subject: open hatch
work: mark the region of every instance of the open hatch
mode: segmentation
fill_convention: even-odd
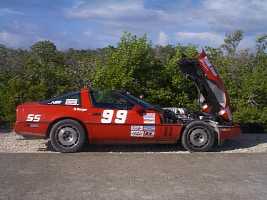
[[[199,91],[199,100],[201,107],[201,111],[207,113],[217,116],[222,120],[228,122],[232,122],[232,115],[229,107],[230,103],[229,96],[223,82],[218,73],[212,64],[210,63],[204,50],[198,56],[197,62],[196,60],[183,59],[180,63],[180,68],[183,74],[184,74],[188,77],[193,81],[194,81]]]

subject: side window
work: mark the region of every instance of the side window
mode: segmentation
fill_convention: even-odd
[[[101,108],[118,109],[127,110],[132,108],[133,106],[133,104],[129,102],[122,96],[114,92],[109,90],[100,91],[94,90],[96,91],[91,91],[91,98],[93,102],[94,106]]]
[[[53,98],[48,100],[46,100],[40,103],[42,103],[52,105],[60,105],[75,106],[79,106],[80,104],[80,93],[78,92],[74,93],[67,94],[59,97],[57,97]]]

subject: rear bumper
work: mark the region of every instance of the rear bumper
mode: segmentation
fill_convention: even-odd
[[[16,121],[14,130],[16,134],[24,136],[30,138],[46,138],[46,131],[48,127],[48,124],[46,123],[33,123],[21,122],[17,122]]]
[[[223,143],[224,140],[234,138],[239,137],[241,133],[241,130],[239,125],[234,125],[232,126],[218,126],[218,140],[219,144]]]

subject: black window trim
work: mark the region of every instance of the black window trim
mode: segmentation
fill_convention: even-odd
[[[62,95],[58,96],[45,100],[38,102],[41,104],[55,106],[66,106],[70,107],[68,106],[77,107],[82,107],[82,102],[81,93],[80,91],[77,91],[73,92],[69,92]],[[66,97],[74,95],[78,95],[77,94],[79,95],[79,103],[78,105],[74,105],[58,104],[50,104],[47,102],[53,101],[57,99]]]

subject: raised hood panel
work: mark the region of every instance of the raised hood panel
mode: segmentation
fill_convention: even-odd
[[[209,61],[205,52],[203,50],[199,55],[197,61],[195,60],[183,59],[180,63],[180,68],[183,73],[192,80],[194,81],[200,93],[200,102],[202,107],[202,111],[220,116],[223,120],[227,121],[231,121],[232,119],[231,113],[229,107],[230,102],[229,101],[229,96],[227,92],[223,82],[218,73],[214,67]]]

